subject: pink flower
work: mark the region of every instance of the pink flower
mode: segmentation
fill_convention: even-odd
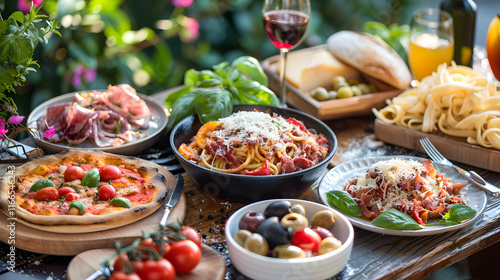
[[[72,84],[74,88],[78,88],[82,86],[83,80],[88,83],[94,81],[97,75],[97,69],[89,69],[82,65],[79,65],[75,67],[74,72],[73,74],[70,74],[66,76],[66,82]]]
[[[172,0],[173,5],[176,7],[182,8],[189,7],[193,2],[193,0]]]
[[[49,126],[49,129],[45,131],[42,137],[43,138],[51,138],[56,132],[55,128],[53,127],[55,126]]]
[[[181,31],[180,36],[181,40],[186,43],[198,38],[199,34],[199,24],[197,20],[196,19],[187,17],[184,21],[183,24],[185,28],[185,30]]]
[[[27,14],[30,10],[31,5],[32,1],[28,0],[18,0],[18,9],[23,12]],[[41,5],[43,1],[44,0],[33,0],[33,3],[34,7],[37,7]]]
[[[91,82],[96,79],[97,73],[97,69],[88,69],[90,70],[86,70],[84,74],[84,78],[87,83],[90,82]]]
[[[7,122],[13,124],[20,124],[23,120],[25,117],[26,116],[12,115]]]
[[[4,138],[2,134],[4,134],[8,132],[8,131],[4,126],[4,124],[0,124],[0,139],[4,139]]]

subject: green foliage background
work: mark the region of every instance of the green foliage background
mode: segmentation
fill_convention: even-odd
[[[181,84],[186,70],[193,68],[197,70],[209,69],[222,61],[231,61],[240,56],[247,55],[263,60],[278,53],[277,49],[270,43],[263,32],[261,10],[264,1],[240,0],[195,0],[189,8],[176,8],[168,0],[45,0],[42,10],[52,19],[59,18],[61,25],[60,32],[62,36],[51,36],[47,45],[39,45],[36,50],[35,58],[40,66],[36,73],[30,73],[25,86],[18,89],[14,97],[20,115],[28,115],[33,108],[48,99],[72,91],[90,89],[105,89],[109,84],[129,83],[140,93],[151,94]],[[308,34],[301,48],[322,44],[330,35],[339,30],[358,30],[365,21],[375,20],[388,25],[392,23],[407,24],[409,15],[419,0],[311,0],[312,18]],[[84,65],[89,68],[97,68],[97,78],[76,88],[66,81],[66,76],[79,65]],[[178,35],[185,31],[181,26],[175,26],[186,16],[194,18],[200,23],[199,38],[191,42],[183,42]],[[5,18],[17,9],[17,0],[5,0],[5,9],[1,14]],[[158,29],[158,21],[170,20],[175,25],[169,29]]]

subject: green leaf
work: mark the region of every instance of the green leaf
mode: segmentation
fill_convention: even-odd
[[[20,11],[15,11],[17,12],[13,12],[9,17],[9,18],[13,18],[17,21],[21,23],[24,23],[25,22],[25,18],[24,14]]]
[[[458,224],[459,223],[465,220],[472,218],[476,215],[477,211],[466,205],[464,205],[460,203],[454,203],[450,208],[449,212],[444,215],[443,218],[447,221],[452,221]]]
[[[327,201],[336,208],[345,213],[349,215],[359,217],[363,215],[359,206],[350,195],[346,192],[338,190],[334,190],[326,193]]]
[[[239,92],[238,97],[238,101],[242,104],[258,104],[272,106],[279,106],[280,102],[278,98],[273,91],[266,87],[254,81],[248,79],[244,77],[240,77],[239,81],[234,83],[234,87],[235,86]]]
[[[34,47],[33,43],[30,39],[22,37],[16,37],[14,40],[15,47],[11,46],[11,54],[14,59],[15,63],[21,63],[25,62],[33,56],[34,51]]]
[[[110,205],[114,205],[126,208],[131,208],[131,204],[129,200],[126,198],[120,197],[116,197],[112,199],[109,202]]]
[[[43,180],[39,180],[32,185],[30,189],[30,191],[34,191],[35,192],[43,188],[50,187],[54,187],[54,185],[52,181],[48,179],[41,179]]]
[[[392,208],[383,212],[373,220],[372,219],[372,224],[378,227],[389,229],[398,230],[418,230],[423,228],[423,226],[417,223],[412,217],[405,213],[404,213]]]
[[[232,98],[231,94],[227,90],[219,89],[213,89],[200,92],[194,99],[194,104],[195,110],[201,122],[204,123],[211,121],[217,120],[220,118],[229,116],[232,112],[233,107]]]
[[[264,86],[268,87],[268,79],[261,66],[258,60],[250,56],[241,56],[233,61],[232,65],[241,72],[243,73],[251,79],[259,83]]]
[[[100,179],[100,174],[97,168],[92,168],[91,170],[87,171],[81,181],[82,186],[87,186],[92,188],[96,188]]]
[[[175,103],[179,98],[193,90],[193,86],[185,86],[183,87],[177,91],[170,94],[166,97],[164,102],[167,109],[172,109]]]
[[[199,83],[207,79],[216,79],[221,80],[221,77],[219,76],[215,73],[209,70],[195,71],[197,70],[191,69],[185,72],[184,83],[187,86],[195,86]]]
[[[85,205],[80,201],[75,201],[71,203],[69,207],[72,208],[70,207],[74,207],[78,209],[79,209],[79,213],[80,215],[84,213],[85,207]]]
[[[7,71],[2,68],[0,68],[0,84],[11,84],[15,82],[15,80]]]
[[[171,114],[168,120],[166,128],[167,132],[171,130],[179,121],[195,113],[194,104],[194,100],[198,93],[197,91],[193,92],[190,92],[177,99],[177,100],[172,108]]]

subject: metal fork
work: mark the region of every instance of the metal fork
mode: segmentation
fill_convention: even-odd
[[[423,148],[432,160],[439,163],[450,166],[454,168],[461,174],[474,184],[495,197],[499,197],[500,189],[489,183],[484,180],[480,175],[473,171],[467,171],[455,165],[450,161],[443,156],[434,146],[427,137],[426,137],[419,140],[419,141]]]

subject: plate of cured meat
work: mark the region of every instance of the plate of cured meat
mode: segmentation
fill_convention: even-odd
[[[419,157],[394,155],[396,156],[381,156],[356,159],[340,164],[330,170],[322,179],[318,189],[321,201],[325,204],[344,213],[354,226],[370,231],[383,234],[402,236],[421,236],[439,234],[460,229],[472,225],[484,210],[487,201],[486,194],[480,189],[474,186],[453,168]],[[394,216],[384,215],[385,227],[377,226],[375,220],[389,209],[388,213],[405,213],[408,218],[415,220],[421,227],[417,229],[396,229],[399,221],[394,221]],[[460,204],[470,207],[470,217],[459,222],[446,225],[444,217],[450,211],[452,204]],[[360,210],[356,215],[354,210],[358,205]],[[397,224],[387,226],[392,223]]]
[[[50,138],[45,137],[40,139],[42,147],[47,153],[55,153],[68,149],[96,149],[117,154],[130,155],[136,154],[150,147],[161,138],[167,123],[167,116],[162,106],[154,99],[145,95],[139,94],[130,86],[125,84],[111,86],[106,90],[93,90],[70,93],[53,98],[43,103],[33,110],[28,119],[28,126],[37,129],[41,136],[49,132]]]

